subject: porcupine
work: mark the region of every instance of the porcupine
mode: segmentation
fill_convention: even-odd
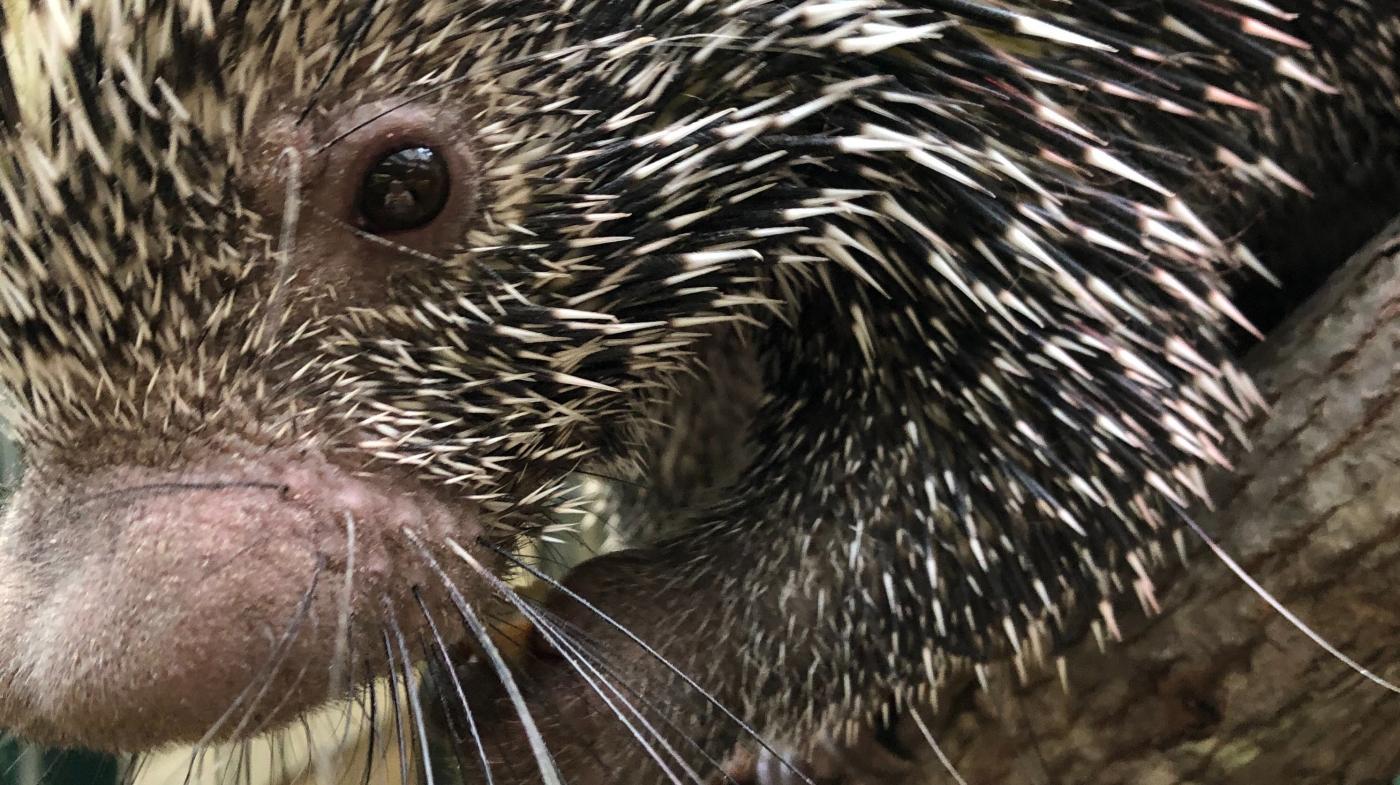
[[[362,682],[469,639],[516,689],[483,627],[513,607],[579,669],[537,672],[499,727],[532,726],[530,702],[554,682],[617,672],[571,636],[623,648],[616,629],[565,601],[545,615],[507,595],[494,573],[522,565],[511,545],[548,525],[574,469],[620,463],[649,430],[644,413],[691,360],[709,326],[736,321],[758,341],[768,401],[757,416],[757,456],[739,483],[676,540],[586,565],[571,583],[696,679],[664,695],[669,730],[700,741],[670,750],[636,744],[575,700],[529,735],[527,777],[551,777],[550,755],[575,783],[635,762],[638,781],[727,750],[743,716],[762,734],[798,736],[871,715],[879,695],[913,696],[957,661],[993,658],[1060,630],[1057,619],[1115,594],[1165,537],[1251,395],[1223,348],[1232,248],[1174,193],[1217,165],[1263,191],[1279,171],[1228,140],[1213,104],[1242,104],[1229,69],[1242,64],[1310,82],[1292,57],[1245,39],[1268,31],[1240,20],[1269,7],[1176,0],[1146,5],[1132,19],[1098,3],[1016,9],[963,2],[503,3],[211,4],[184,2],[6,5],[0,179],[0,372],[31,467],[0,533],[0,609],[18,634],[0,644],[0,722],[36,739],[123,750],[264,731]],[[632,687],[653,701],[675,683],[647,656]],[[560,733],[597,729],[598,749]]]

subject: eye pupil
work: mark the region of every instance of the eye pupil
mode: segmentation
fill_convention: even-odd
[[[429,223],[441,213],[446,204],[449,192],[449,175],[445,160],[431,148],[422,146],[406,146],[383,155],[367,170],[359,191],[357,208],[365,229],[376,234],[385,234],[419,228]]]

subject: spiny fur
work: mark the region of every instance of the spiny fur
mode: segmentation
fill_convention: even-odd
[[[171,435],[225,427],[256,443],[308,442],[374,465],[402,465],[485,506],[504,533],[540,527],[565,500],[573,469],[623,463],[651,429],[643,415],[684,370],[713,324],[733,323],[759,347],[768,397],[755,422],[757,456],[742,480],[690,530],[655,551],[670,583],[719,600],[675,621],[743,638],[702,677],[766,724],[802,732],[871,717],[886,694],[909,697],[958,662],[1037,652],[1075,616],[1127,591],[1151,599],[1150,567],[1203,487],[1201,467],[1224,464],[1224,445],[1260,402],[1225,346],[1235,311],[1223,280],[1242,255],[1206,210],[1177,196],[1202,179],[1276,190],[1294,181],[1228,127],[1253,107],[1238,75],[1256,68],[1315,91],[1323,86],[1262,28],[1287,25],[1260,4],[1162,0],[1128,14],[1099,3],[1027,3],[1022,10],[950,0],[657,0],[625,5],[592,0],[332,3],[62,1],[5,5],[2,88],[21,99],[4,107],[0,158],[0,370],[21,436],[31,447],[158,425]],[[390,294],[390,305],[290,320],[280,309],[278,219],[244,203],[245,151],[261,107],[290,96],[314,113],[414,94],[468,105],[484,206],[453,255],[403,263],[437,265],[441,275]]]

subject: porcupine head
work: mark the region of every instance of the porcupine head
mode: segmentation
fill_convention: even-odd
[[[1119,120],[1057,105],[1079,77],[1072,63],[1030,85],[1013,57],[970,30],[980,25],[1072,53],[1109,49],[1065,28],[956,4],[703,2],[275,2],[6,0],[0,35],[0,371],[6,419],[25,448],[27,471],[0,527],[0,724],[37,741],[121,750],[253,734],[278,727],[435,646],[480,641],[501,600],[495,579],[518,537],[553,522],[569,471],[618,459],[636,411],[687,361],[690,342],[715,320],[773,325],[777,379],[790,394],[770,415],[775,441],[759,462],[808,461],[831,498],[807,550],[774,554],[730,531],[755,574],[839,568],[854,596],[888,585],[917,616],[891,656],[915,669],[887,681],[922,681],[929,647],[991,648],[986,639],[1023,636],[1063,597],[1107,593],[1131,553],[1196,489],[1195,464],[1216,460],[1222,424],[1247,406],[1219,348],[1218,241],[1169,189],[1190,167],[1166,156],[1141,165],[1111,146]],[[855,515],[916,569],[887,585],[872,554],[847,546]],[[745,516],[812,516],[811,498],[762,484],[792,469],[756,474],[745,493],[775,502]],[[879,608],[852,607],[833,635],[889,640]],[[1182,92],[1157,132],[1206,125]],[[791,591],[773,599],[816,615],[818,599]],[[887,516],[851,501],[911,497]],[[1152,105],[1152,96],[1125,88],[1117,101]],[[855,476],[888,477],[888,488],[858,487]],[[847,406],[889,416],[846,422]],[[948,470],[913,476],[938,455]]]

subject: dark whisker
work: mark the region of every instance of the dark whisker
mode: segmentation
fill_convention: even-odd
[[[350,35],[345,37],[342,43],[337,49],[330,65],[310,94],[309,98],[298,119],[298,124],[303,123],[317,105],[320,96],[334,74],[344,63],[350,54],[360,43],[372,25],[374,12],[379,8],[376,0],[370,0],[360,9],[350,30]]]
[[[363,691],[357,691],[350,694],[346,700],[342,720],[334,734],[340,749],[352,749],[354,744],[358,743],[359,735],[364,732],[364,723],[367,717],[367,706]],[[321,753],[318,765],[321,771],[327,771],[330,761],[327,755]],[[348,778],[351,763],[342,762],[341,770],[343,778]],[[326,748],[318,747],[318,751],[323,752]]]
[[[485,781],[483,785],[494,785],[490,762],[466,694],[455,670],[451,665],[449,653],[432,614],[423,600],[419,591],[415,588],[413,592],[416,601],[429,627],[434,646],[444,664],[443,669],[451,684],[465,719],[478,756]]]
[[[283,484],[258,481],[240,481],[236,480],[220,481],[208,481],[145,483],[129,487],[104,490],[81,496],[74,501],[74,506],[79,507],[98,501],[104,501],[124,496],[150,493],[157,495],[171,494],[186,491],[245,489],[264,490],[281,493],[285,488]]]
[[[375,758],[375,751],[378,745],[378,733],[379,725],[377,689],[372,683],[366,691],[367,701],[367,712],[366,719],[368,726],[368,738],[366,744],[366,758],[361,785],[369,785],[373,774]]]
[[[182,780],[183,785],[190,785],[197,772],[202,772],[202,760],[205,750],[202,746],[197,745],[190,751],[190,760],[186,770],[185,776]]]
[[[120,766],[121,773],[118,779],[118,785],[134,785],[142,770],[145,766],[148,759],[146,755],[140,754],[131,756],[125,764]]]
[[[314,664],[312,660],[305,660],[288,686],[286,690],[282,691],[282,697],[266,712],[268,719],[265,719],[254,726],[241,733],[244,738],[252,738],[265,731],[270,718],[275,717],[286,704],[295,694],[296,689],[300,684]],[[305,724],[305,716],[301,721]]]
[[[382,631],[382,640],[389,668],[389,684],[395,731],[401,778],[401,782],[409,782],[408,758],[406,731],[403,721],[403,711],[399,695],[399,676],[394,652],[387,631]],[[412,692],[412,684],[405,684],[405,690]]]
[[[653,484],[643,481],[600,472],[575,468],[573,473],[618,484],[623,485],[640,490],[651,490]]]
[[[448,742],[445,746],[455,760],[456,770],[459,775],[474,768],[470,762],[471,752],[463,742],[466,737],[460,727],[451,703],[452,697],[441,688],[451,679],[447,672],[454,670],[454,666],[449,655],[444,657],[426,637],[420,636],[418,643],[425,667],[425,684],[430,685],[435,704],[439,711],[438,715]]]
[[[264,671],[265,675],[252,703],[245,711],[243,719],[230,735],[236,736],[243,730],[257,705],[271,687],[273,677],[291,650],[291,645],[300,632],[301,626],[309,615],[319,578],[325,567],[325,559],[320,558],[313,573],[308,590],[304,594],[297,611],[275,647]],[[194,747],[200,753],[218,733],[223,726],[240,707],[257,684],[257,680],[250,682]]]
[[[235,765],[232,771],[232,777],[233,785],[238,785],[240,778],[246,784],[251,773],[250,764],[248,757],[248,743],[244,741],[234,745],[234,755]],[[221,774],[225,777],[229,777],[229,770],[226,766]]]

